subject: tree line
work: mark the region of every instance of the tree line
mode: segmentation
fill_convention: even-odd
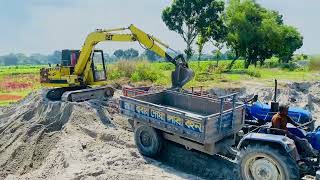
[[[61,51],[54,51],[53,53],[48,55],[38,54],[33,54],[29,56],[21,53],[15,54],[12,53],[7,55],[0,56],[0,66],[4,66],[27,65],[36,65],[57,64],[61,64]],[[151,50],[146,50],[140,54],[138,50],[131,48],[129,49],[119,49],[115,50],[112,54],[104,53],[104,57],[106,61],[112,63],[123,59],[127,60],[144,59],[148,60],[152,62],[161,61],[166,61]],[[223,53],[215,51],[213,51],[212,54],[202,54],[201,60],[229,60],[234,58],[232,51],[227,51]],[[196,53],[190,58],[195,60],[199,57]]]
[[[48,55],[38,54],[39,53],[28,56],[22,53],[14,54],[13,53],[6,55],[0,56],[0,65],[8,66],[21,65],[34,65],[55,64],[60,64],[61,62],[61,51],[54,51],[53,53]],[[143,53],[139,54],[139,51],[135,49],[132,48],[124,50],[122,49],[115,50],[113,54],[104,53],[104,57],[107,62],[112,62],[117,61],[123,59],[129,60],[132,59],[146,59],[153,62],[154,61],[159,61],[163,59],[153,52],[149,50],[145,50]]]
[[[199,60],[201,57],[203,48],[206,43],[210,43],[216,47],[216,51],[219,52],[224,48],[229,49],[233,54],[234,58],[230,68],[236,60],[240,58],[245,60],[245,68],[247,68],[252,64],[256,66],[259,62],[262,66],[264,61],[273,56],[278,57],[280,62],[287,63],[292,59],[293,53],[303,45],[303,37],[295,27],[284,24],[283,17],[279,12],[273,10],[269,10],[263,7],[254,0],[229,0],[227,4],[220,0],[174,0],[171,5],[163,10],[162,14],[162,18],[168,29],[178,33],[186,43],[185,53],[189,60],[195,52],[192,45],[196,43]]]

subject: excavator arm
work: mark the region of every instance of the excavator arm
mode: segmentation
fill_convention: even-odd
[[[188,68],[188,64],[184,58],[181,54],[174,57],[168,53],[167,54],[168,50],[174,51],[167,45],[156,38],[150,35],[139,29],[133,25],[131,25],[127,28],[123,28],[104,30],[97,30],[94,32],[89,34],[86,39],[81,51],[77,64],[75,65],[74,74],[84,78],[80,80],[85,82],[88,78],[92,61],[92,58],[90,58],[94,49],[95,45],[100,42],[107,41],[130,42],[134,42],[136,41],[146,49],[154,52],[161,57],[172,63],[176,66],[175,70],[172,74],[172,88],[180,88],[189,81],[193,78],[194,74],[192,70]],[[127,30],[132,33],[120,33]]]
[[[194,73],[189,67],[182,54],[176,56],[168,52],[170,51],[176,52],[168,47],[169,46],[152,36],[139,29],[133,25],[128,26],[130,27],[117,29],[101,30],[97,30],[88,35],[82,48],[79,55],[79,50],[69,50],[75,52],[75,54],[71,54],[66,53],[66,61],[62,58],[62,62],[68,62],[54,67],[40,69],[40,80],[43,85],[47,86],[60,87],[58,88],[50,89],[47,94],[47,98],[51,100],[81,101],[94,98],[98,99],[105,98],[112,96],[114,91],[111,86],[104,86],[107,84],[106,79],[106,70],[104,64],[103,52],[95,49],[95,45],[101,42],[107,41],[124,42],[137,42],[144,48],[154,52],[159,56],[164,58],[175,65],[175,71],[172,72],[172,89],[179,90],[194,77]],[[99,63],[93,62],[94,58],[96,52],[101,54],[103,69],[103,71],[99,70]],[[101,86],[99,87],[91,87],[93,86]]]

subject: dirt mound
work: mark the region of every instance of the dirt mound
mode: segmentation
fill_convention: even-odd
[[[0,109],[0,179],[85,179],[89,178],[100,179],[182,179],[195,178],[192,176],[169,168],[154,160],[146,159],[140,155],[135,147],[132,137],[132,133],[123,129],[128,125],[124,119],[114,113],[114,105],[115,99],[110,100],[111,106],[109,102],[91,101],[79,103],[59,102],[51,102],[42,97],[43,92],[37,92],[31,94],[23,100],[9,107]],[[113,114],[109,114],[108,110]]]
[[[40,94],[33,93],[17,104],[2,111],[0,115],[0,166],[2,170],[1,177],[3,177],[10,173],[16,173],[23,174],[33,169],[39,168],[50,151],[60,139],[59,133],[64,125],[68,120],[72,111],[72,104],[50,103],[42,98]]]

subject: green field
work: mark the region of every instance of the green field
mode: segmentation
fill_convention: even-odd
[[[310,70],[308,66],[304,67],[297,67],[293,68],[289,67],[283,67],[279,65],[273,60],[268,60],[264,66],[260,67],[251,67],[248,69],[243,69],[243,62],[241,61],[236,62],[232,70],[228,71],[227,68],[230,62],[230,61],[220,61],[217,67],[217,61],[200,61],[202,62],[193,61],[189,63],[191,68],[195,71],[195,78],[185,86],[186,88],[203,86],[205,87],[228,86],[232,85],[233,86],[241,85],[242,81],[264,82],[262,83],[272,85],[274,79],[278,79],[280,81],[320,81],[320,70]],[[164,62],[158,62],[152,63],[142,60],[140,61],[120,61],[120,62],[108,65],[108,78],[111,83],[125,84],[130,83],[138,85],[156,85],[169,87],[171,78],[170,77],[171,71],[174,70],[174,65]],[[0,66],[0,106],[3,106],[19,100],[26,96],[30,92],[41,88],[39,81],[39,71],[42,66]]]

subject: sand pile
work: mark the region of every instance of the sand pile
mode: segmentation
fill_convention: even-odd
[[[126,126],[125,121],[118,117],[113,121],[114,117],[109,114],[106,102],[92,101],[80,103],[50,102],[44,99],[41,92],[37,92],[30,95],[22,101],[8,108],[0,110],[0,179],[91,179],[156,179],[160,178],[165,179],[176,179],[195,178],[184,173],[180,173],[171,168],[165,167],[160,163],[150,159],[146,159],[140,155],[135,147],[131,133],[123,129]]]

